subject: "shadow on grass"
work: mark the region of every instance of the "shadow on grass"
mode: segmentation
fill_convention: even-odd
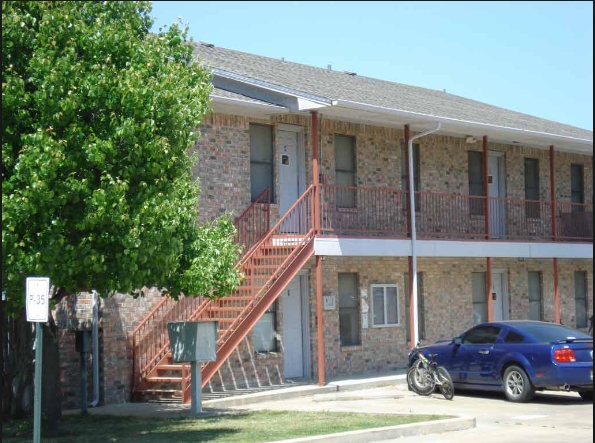
[[[233,423],[242,418],[247,414],[238,412],[231,414],[223,414],[215,416],[194,418],[184,417],[162,418],[148,419],[144,417],[127,417],[103,415],[71,416],[65,417],[59,435],[51,436],[42,428],[41,435],[43,443],[93,443],[116,442],[145,442],[149,443],[174,442],[178,443],[219,441],[224,437],[230,437],[241,432]],[[15,443],[31,442],[33,438],[33,426],[31,420],[14,420],[2,423],[2,441]]]

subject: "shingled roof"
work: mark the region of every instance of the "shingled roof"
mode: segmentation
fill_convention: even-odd
[[[218,47],[206,43],[194,42],[194,49],[199,61],[210,68],[225,71],[284,88],[299,92],[307,96],[314,96],[322,98],[330,102],[338,100],[350,101],[408,112],[511,128],[593,141],[592,131],[520,113],[440,91],[381,80],[353,74],[325,69]]]

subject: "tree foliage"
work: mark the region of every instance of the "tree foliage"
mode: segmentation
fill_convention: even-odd
[[[239,285],[239,276],[234,267],[238,250],[233,241],[234,228],[228,216],[202,227],[197,223],[199,185],[191,176],[195,160],[187,152],[195,141],[202,116],[208,111],[211,74],[194,63],[186,29],[177,24],[152,34],[151,2],[2,2],[2,289],[8,295],[7,308],[14,313],[23,308],[25,277],[33,275],[50,276],[52,285],[67,292],[96,289],[103,295],[115,292],[134,293],[140,288],[154,285],[171,294],[223,296]]]

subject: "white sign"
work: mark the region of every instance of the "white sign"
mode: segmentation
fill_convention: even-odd
[[[334,310],[335,308],[335,296],[333,295],[327,295],[323,296],[323,309],[326,310]]]
[[[48,321],[49,313],[49,293],[50,279],[47,277],[28,277],[26,280],[26,309],[27,321],[32,322],[40,322],[44,323]]]

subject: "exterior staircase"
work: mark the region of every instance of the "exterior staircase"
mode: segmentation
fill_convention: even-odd
[[[133,360],[132,401],[190,401],[190,365],[173,363],[167,330],[167,323],[175,321],[209,320],[218,322],[217,361],[204,364],[201,370],[203,388],[213,376],[314,253],[313,245],[314,233],[313,223],[314,187],[310,186],[273,228],[269,230],[268,192],[263,193],[236,221],[239,242],[244,243],[244,251],[238,265],[244,277],[238,290],[224,298],[213,300],[202,297],[183,297],[178,302],[166,296],[135,330],[133,336]]]

